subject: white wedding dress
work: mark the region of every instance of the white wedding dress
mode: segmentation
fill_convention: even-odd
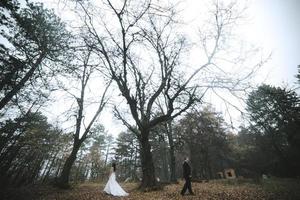
[[[104,193],[105,192],[108,194],[110,194],[114,196],[128,196],[129,194],[124,191],[121,187],[116,180],[116,177],[115,172],[112,172],[106,185],[104,189]]]

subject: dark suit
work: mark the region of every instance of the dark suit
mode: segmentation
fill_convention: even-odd
[[[185,180],[185,183],[181,192],[181,193],[183,196],[188,188],[189,193],[192,194],[193,194],[193,192],[191,186],[191,168],[187,162],[185,161],[184,160],[183,167],[183,176]]]

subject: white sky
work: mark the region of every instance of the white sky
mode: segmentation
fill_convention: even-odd
[[[239,28],[244,37],[244,39],[252,43],[256,46],[263,48],[266,54],[272,52],[272,58],[259,73],[256,79],[257,85],[263,82],[280,86],[288,83],[292,86],[296,81],[295,76],[297,72],[297,67],[300,63],[300,34],[300,0],[253,0],[248,2],[247,18],[249,18],[248,22]],[[193,23],[201,17],[201,10],[203,7],[209,0],[187,0],[183,2],[183,9],[184,18]],[[110,110],[106,110],[100,117],[100,122],[103,123],[108,132],[116,136],[121,130],[125,130],[125,127],[117,120],[113,118]],[[52,108],[47,111],[50,120],[62,120],[60,113],[63,109],[64,103],[59,103],[53,104],[54,109]],[[48,1],[44,1],[46,6],[57,9],[56,5],[49,3],[54,1],[46,0]],[[62,11],[58,12],[58,14],[62,19],[67,18],[66,13]],[[219,101],[216,106],[219,110],[223,111],[224,108]],[[239,117],[238,114],[233,111],[236,121]]]
[[[256,81],[258,86],[262,82],[281,86],[287,83],[291,85],[296,82],[295,75],[297,72],[297,65],[300,64],[300,56],[296,55],[300,52],[300,16],[299,12],[300,6],[300,1],[296,0],[253,0],[251,1],[247,1],[248,8],[246,12],[247,19],[245,24],[240,27],[238,27],[245,40],[256,46],[261,47],[266,54],[272,53],[272,58],[257,75]],[[197,24],[197,20],[201,20],[201,10],[205,9],[205,5],[209,4],[209,0],[195,1],[197,0],[187,0],[180,4],[183,8],[182,13],[185,20],[191,24]],[[115,136],[119,134],[119,132],[126,129],[121,123],[113,117],[110,109],[108,109],[100,115],[100,122],[104,124],[109,133]],[[223,103],[219,101],[215,101],[212,97],[212,103],[216,105],[217,110],[224,112],[225,108]],[[237,111],[231,110],[231,115],[233,121],[238,123],[240,117]],[[63,12],[59,12],[62,18],[67,15]],[[224,117],[229,121],[228,115]],[[57,113],[51,113],[55,116]],[[238,126],[238,124],[233,125]]]
[[[300,63],[300,12],[299,13],[300,5],[300,0],[254,0],[249,11],[253,20],[252,24],[249,25],[247,37],[265,49],[272,51],[272,59],[266,66],[268,69],[270,74],[266,82],[280,85],[288,82],[292,84],[296,81],[295,76],[297,72],[297,67]]]
[[[300,11],[300,0],[240,0],[237,2],[247,2],[248,8],[246,11],[247,18],[246,23],[238,28],[245,40],[252,43],[256,46],[263,48],[265,53],[272,53],[272,59],[264,67],[263,73],[258,75],[261,79],[256,80],[260,83],[263,79],[267,83],[280,85],[280,84],[288,82],[292,85],[296,80],[294,77],[297,72],[297,67],[300,63]],[[186,17],[192,21],[192,19],[197,20],[197,17],[201,17],[199,11],[203,5],[203,1],[188,0],[183,1],[186,5],[186,10],[183,12],[187,15]],[[204,0],[206,3],[210,0]]]

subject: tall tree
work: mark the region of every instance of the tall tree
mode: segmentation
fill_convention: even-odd
[[[122,178],[126,179],[129,178],[132,180],[136,180],[138,179],[138,175],[137,170],[139,166],[140,161],[139,160],[139,145],[136,136],[133,132],[128,130],[128,132],[121,132],[118,137],[116,142],[115,153],[115,158],[119,164],[120,171]]]
[[[103,153],[105,149],[106,145],[104,144],[106,143],[105,138],[106,138],[105,131],[103,125],[97,125],[91,130],[92,134],[90,140],[92,140],[89,150],[90,163],[90,180],[94,180],[99,181],[99,179],[103,178],[103,174],[104,168],[105,167],[104,160],[105,154]]]
[[[106,85],[103,91],[103,94],[99,96],[100,100],[96,101],[96,105],[95,110],[90,120],[85,119],[85,114],[87,107],[92,103],[89,103],[91,100],[86,92],[96,72],[96,68],[98,64],[93,58],[92,50],[87,46],[83,46],[76,50],[77,58],[74,62],[74,67],[70,68],[70,73],[66,76],[74,81],[78,84],[79,82],[79,91],[75,88],[74,94],[71,89],[67,92],[73,97],[77,104],[75,108],[75,130],[73,135],[74,139],[71,153],[67,159],[65,163],[58,182],[58,186],[65,188],[69,187],[69,178],[72,166],[76,159],[77,154],[81,146],[86,139],[98,117],[103,110],[108,100],[107,97],[107,92],[111,82],[109,81]],[[63,87],[65,90],[66,88],[64,85]],[[84,125],[87,123],[87,126]]]
[[[173,126],[172,121],[167,121],[169,122],[165,123],[165,128],[168,138],[169,147],[170,163],[170,181],[173,182],[177,182],[176,175],[176,167],[175,150],[175,145],[173,133]]]
[[[14,134],[10,136],[9,140],[6,142],[1,150],[0,157],[0,175],[1,179],[0,183],[3,187],[12,185],[17,186],[33,183],[35,181],[39,180],[40,176],[44,169],[44,165],[56,151],[56,149],[59,144],[62,137],[62,131],[57,128],[55,128],[47,122],[47,118],[38,112],[36,113],[29,112],[28,114],[20,118],[13,120],[8,120],[4,123],[7,124],[1,128],[0,131],[1,138],[11,132],[12,128]],[[19,121],[21,121],[21,125],[20,127]]]
[[[298,161],[300,154],[299,150],[300,144],[300,99],[294,91],[283,88],[270,86],[271,85],[261,85],[249,95],[247,102],[247,109],[251,123],[251,127],[254,132],[262,137],[263,145],[268,145],[270,146],[282,165],[286,165],[284,171],[292,175],[298,173],[296,169],[300,166]]]
[[[4,108],[20,90],[27,86],[29,82],[34,83],[37,78],[42,78],[52,74],[55,67],[50,64],[67,58],[65,56],[69,46],[70,35],[61,21],[52,11],[44,8],[42,4],[36,4],[26,1],[26,5],[21,7],[16,0],[11,1],[3,0],[0,5],[3,11],[0,15],[1,21],[1,26],[6,27],[1,29],[1,34],[4,40],[1,40],[0,51],[0,63],[1,67],[0,76],[0,110]]]
[[[154,165],[155,169],[155,173],[156,179],[164,182],[168,182],[169,180],[169,148],[167,138],[167,136],[163,130],[161,124],[152,129],[151,132],[149,139],[151,146],[151,151],[153,158],[155,161]]]
[[[230,147],[231,151],[227,156],[232,160],[235,167],[237,173],[241,176],[251,178],[260,178],[262,174],[271,174],[274,172],[274,168],[278,167],[277,157],[272,149],[270,144],[265,142],[264,138],[259,134],[257,134],[256,130],[251,127],[246,127],[242,126],[239,131],[237,135],[232,135],[228,140]]]
[[[243,79],[249,77],[249,75],[232,82],[232,77],[224,77],[227,73],[215,62],[217,53],[227,51],[226,41],[240,13],[234,12],[235,4],[231,4],[227,7],[215,2],[212,12],[210,26],[205,26],[201,32],[201,47],[204,53],[204,59],[202,63],[194,67],[190,67],[191,72],[185,73],[187,68],[181,61],[188,48],[186,39],[178,30],[177,16],[174,6],[156,4],[150,0],[146,1],[132,1],[128,0],[115,2],[108,0],[99,2],[98,6],[104,8],[100,18],[89,2],[76,1],[84,13],[84,26],[89,34],[87,41],[103,61],[105,75],[111,77],[125,100],[134,124],[122,113],[120,107],[115,107],[116,116],[132,131],[136,134],[140,144],[140,152],[143,176],[140,188],[151,188],[156,186],[155,173],[149,140],[150,131],[157,125],[175,118],[187,110],[196,102],[201,100],[205,92],[211,88],[225,88],[232,92],[241,84]],[[164,112],[160,112],[160,115],[153,115],[159,111],[157,102],[166,96],[163,106]],[[201,74],[205,76],[200,79]],[[210,28],[205,32],[206,27]]]
[[[169,120],[169,121],[160,124],[161,131],[166,134],[167,138],[168,138],[169,152],[169,157],[170,175],[169,180],[172,182],[176,183],[177,182],[176,173],[176,167],[175,148],[175,140],[173,132],[173,120]],[[163,105],[162,107],[161,102],[159,102],[158,105],[160,109],[160,112],[164,112]],[[166,98],[168,97],[164,96],[164,100],[166,100]],[[168,101],[163,101],[166,102]]]
[[[188,148],[193,169],[192,175],[194,178],[209,179],[216,178],[216,172],[221,171],[226,167],[228,167],[228,161],[225,155],[229,150],[227,142],[227,137],[226,126],[223,118],[210,107],[206,107],[202,110],[195,110],[189,113],[177,124],[178,128],[176,129]]]

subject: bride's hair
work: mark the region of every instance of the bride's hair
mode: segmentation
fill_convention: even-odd
[[[115,173],[116,169],[116,164],[114,163],[112,163],[113,170]]]

